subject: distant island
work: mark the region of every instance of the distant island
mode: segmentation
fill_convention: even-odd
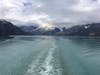
[[[33,26],[35,25],[31,26],[33,25],[29,26],[31,25],[27,26],[22,25],[24,26],[17,26],[13,24],[12,23],[5,20],[0,20],[0,36],[4,36],[15,35],[54,35],[69,36],[100,36],[100,23],[94,23],[90,24],[80,25],[73,26],[69,28],[63,27],[62,29],[57,27],[55,27],[52,29],[44,30],[44,29],[37,27],[39,26]]]

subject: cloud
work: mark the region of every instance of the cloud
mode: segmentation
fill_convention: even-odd
[[[0,3],[2,6],[0,6],[0,18],[3,19],[10,19],[19,20],[24,22],[27,21],[36,20],[44,18],[47,18],[47,14],[46,14],[42,12],[37,12],[34,10],[42,6],[42,4],[37,2],[34,3],[34,2],[30,0],[31,1],[23,0],[15,0],[17,1],[13,0],[1,0]]]
[[[13,0],[0,0],[0,19],[4,19],[17,20],[24,22],[28,22],[33,21],[38,22],[42,21],[40,22],[63,22],[69,24],[73,24],[77,25],[75,24],[89,23],[96,22],[100,22],[100,13],[99,15],[100,9],[100,0],[15,0],[17,1]]]
[[[99,6],[99,2],[98,4],[97,0],[80,0],[78,4],[74,6],[73,5],[73,9],[81,12],[91,12],[95,10],[96,9],[100,8]]]

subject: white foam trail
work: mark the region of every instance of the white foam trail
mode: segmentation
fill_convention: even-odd
[[[42,60],[44,54],[45,54],[44,50],[43,52],[39,54],[40,55],[36,58],[37,59],[33,61],[32,64],[29,65],[29,68],[25,74],[26,75],[38,75],[38,70],[40,66],[38,66],[42,64],[40,63]]]
[[[54,56],[53,58],[54,54],[54,53],[56,49],[57,48],[55,44],[54,43],[52,48],[50,48],[48,55],[45,60],[43,64],[42,63],[42,68],[40,72],[41,75],[62,75],[61,71],[61,67],[59,65],[59,68],[56,68],[56,70],[53,64],[55,63],[53,63],[54,61]],[[56,62],[56,64],[57,64],[57,63]]]
[[[33,61],[33,62],[30,66],[29,64],[29,68],[25,75],[62,75],[61,71],[62,73],[61,68],[60,66],[57,67],[60,67],[55,69],[54,64],[56,63],[52,63],[55,62],[54,58],[55,60],[54,55],[54,53],[57,47],[53,42],[52,47],[51,49],[50,47],[50,49],[43,52],[42,50],[42,54],[41,52],[35,61]],[[55,64],[57,65],[57,63]],[[46,51],[47,51],[47,52],[46,53]],[[48,54],[47,55],[47,53],[48,53]],[[47,56],[47,57],[46,58],[46,56]],[[44,59],[43,60],[43,58],[44,58]]]
[[[40,74],[41,72],[41,75],[49,75],[49,74],[53,69],[53,65],[52,67],[51,62],[53,58],[52,55],[53,57],[54,48],[51,48],[49,53],[48,54],[48,55],[43,64],[43,69],[45,70],[41,70]]]

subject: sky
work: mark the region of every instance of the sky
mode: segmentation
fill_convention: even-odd
[[[100,0],[0,0],[0,19],[6,19],[16,23],[18,22],[20,23],[25,22],[23,23],[28,22],[36,22],[40,24],[42,24],[47,23],[47,22],[51,24],[56,23],[66,23],[66,26],[73,24],[74,25],[87,23],[100,22]]]

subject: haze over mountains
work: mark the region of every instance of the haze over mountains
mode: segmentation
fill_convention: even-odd
[[[15,35],[55,35],[70,36],[100,36],[100,23],[93,23],[89,24],[79,25],[73,26],[68,28],[64,27],[60,28],[55,26],[56,27],[50,28],[46,28],[46,30],[44,26],[44,28],[42,27],[40,27],[34,24],[35,25],[28,25],[16,26],[10,22],[9,22],[5,20],[0,20],[0,36],[4,36]]]

